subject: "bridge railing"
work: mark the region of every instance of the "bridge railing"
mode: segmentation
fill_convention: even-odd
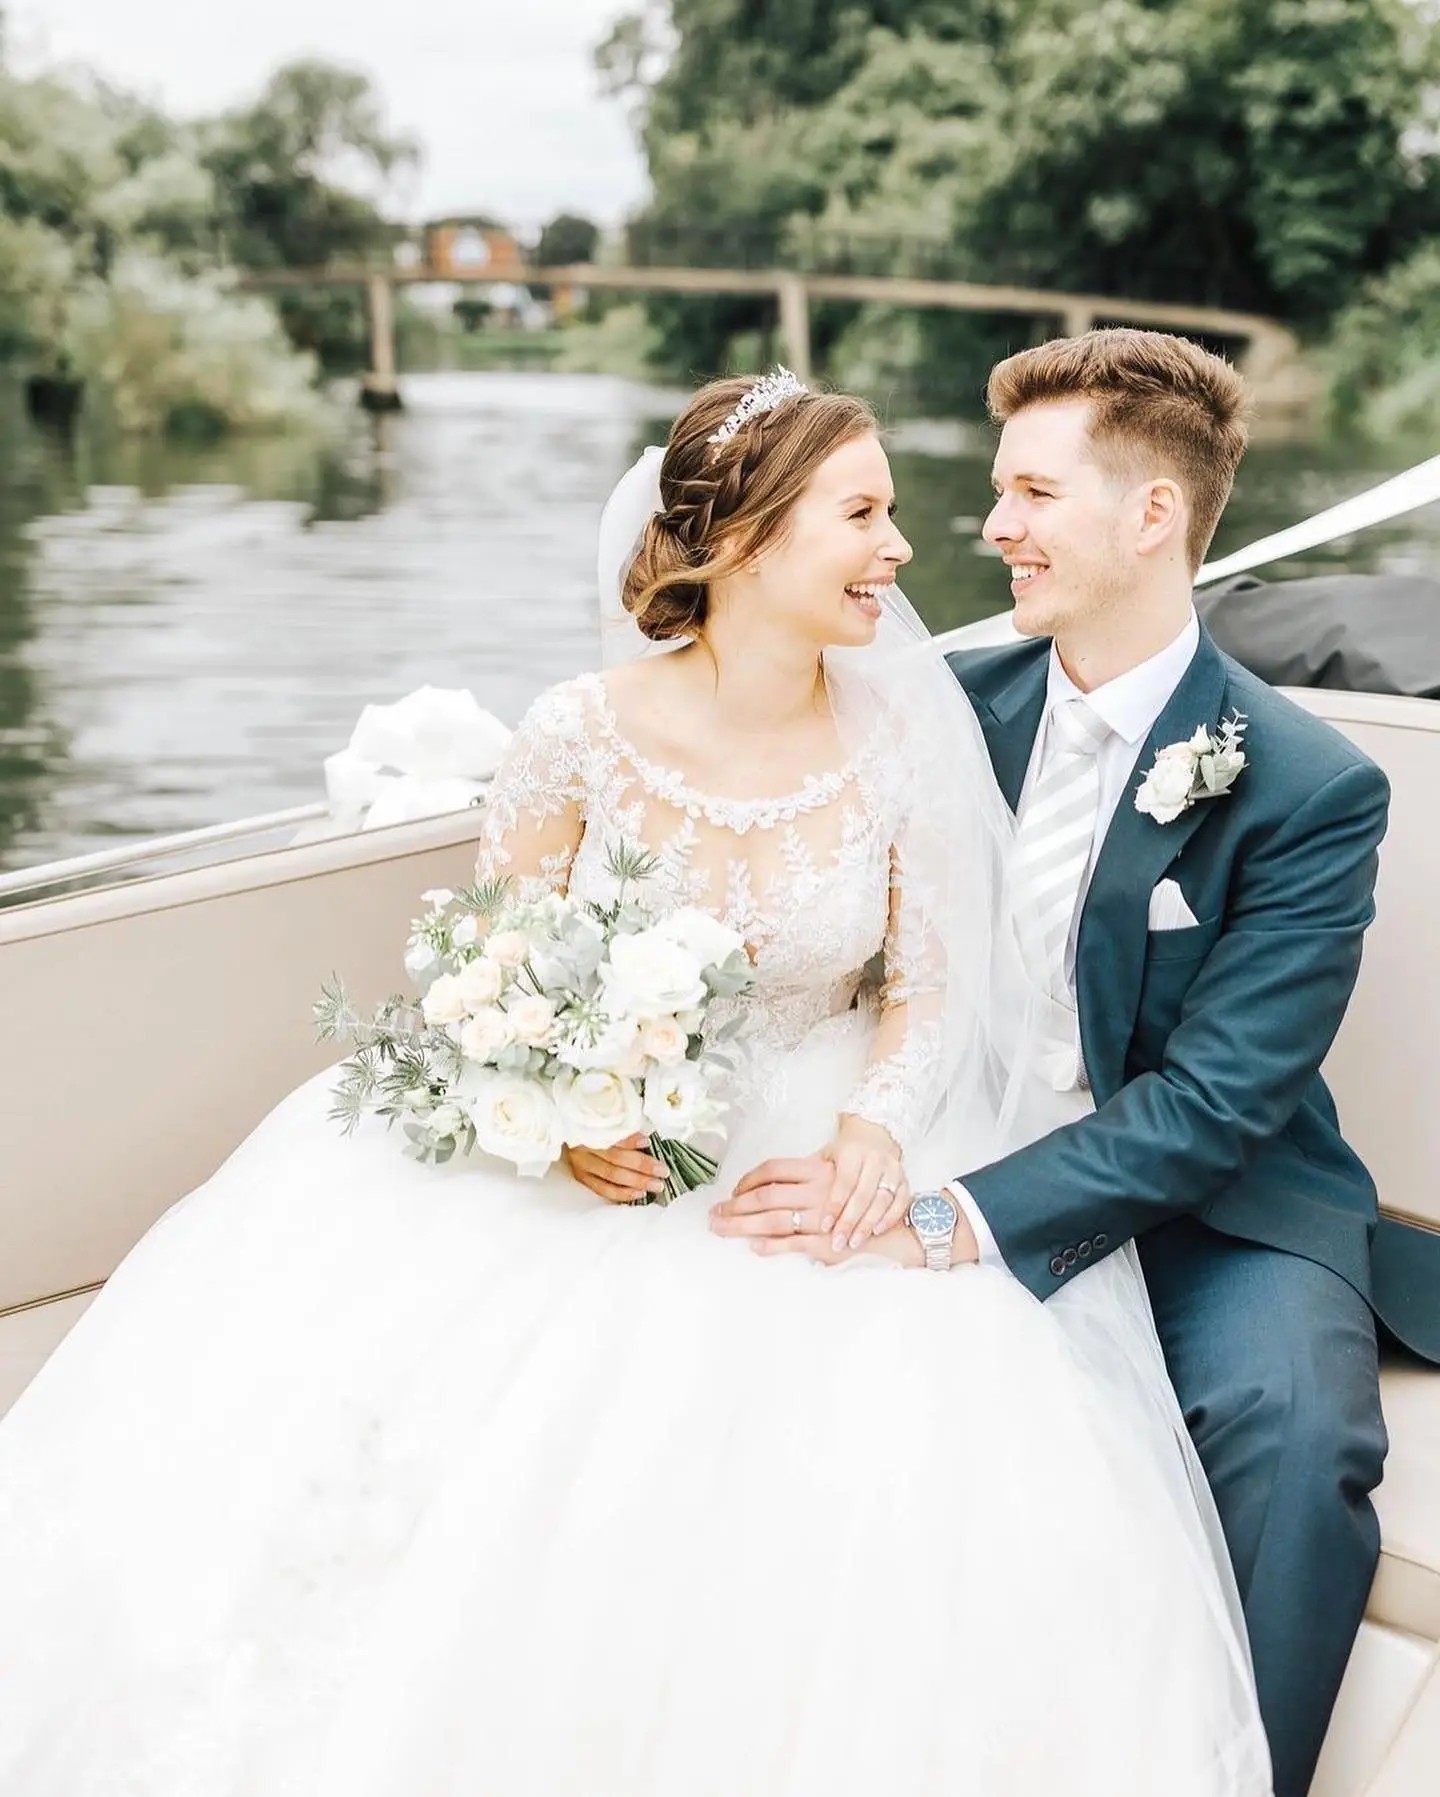
[[[750,270],[784,268],[798,273],[938,279],[974,278],[974,264],[951,238],[831,227],[812,220],[790,219],[773,224],[717,225],[648,220],[634,221],[623,230],[624,258],[634,267],[740,268]]]

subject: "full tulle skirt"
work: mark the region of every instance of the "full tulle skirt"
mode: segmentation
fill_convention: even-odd
[[[741,1797],[1251,1797],[1269,1790],[1268,1764],[1227,1570],[1163,1372],[1132,1256],[1113,1254],[1043,1305],[1001,1271],[903,1272],[872,1257],[837,1271],[792,1256],[763,1258],[707,1229],[708,1191],[661,1209],[607,1207],[561,1173],[522,1180],[491,1160],[418,1167],[377,1123],[345,1139],[327,1119],[329,1074],[292,1092],[212,1179],[160,1219],[0,1426],[0,1792],[6,1797]],[[718,1186],[766,1156],[823,1142],[865,1051],[860,1030],[818,1031],[774,1112],[752,1107],[735,1131]]]

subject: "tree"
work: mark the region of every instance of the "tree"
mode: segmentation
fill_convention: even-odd
[[[204,164],[214,180],[218,198],[218,226],[232,259],[247,268],[306,267],[389,254],[392,232],[377,204],[349,183],[362,180],[379,189],[418,158],[412,140],[386,132],[377,95],[365,75],[307,59],[280,68],[254,104],[231,112],[204,128]],[[316,353],[330,369],[364,367],[368,338],[363,299],[353,291],[286,293],[278,310],[295,346]]]
[[[591,263],[594,259],[600,234],[597,226],[587,218],[562,212],[543,227],[535,252],[535,264],[545,267],[558,267]]]
[[[1221,304],[1284,316],[1317,329],[1365,278],[1440,229],[1440,161],[1427,115],[1439,60],[1434,6],[1388,0],[798,0],[671,0],[621,22],[598,54],[604,79],[634,107],[655,196],[635,224],[636,244],[690,245],[690,259],[720,261],[751,244],[752,259],[804,261],[850,254],[868,239],[875,263],[1055,289]],[[720,366],[727,330],[758,328],[765,302],[666,302],[652,308],[674,364]],[[933,314],[920,330],[943,358],[976,327]]]

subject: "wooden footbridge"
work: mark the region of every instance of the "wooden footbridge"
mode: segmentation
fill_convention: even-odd
[[[365,383],[367,402],[379,410],[398,404],[393,300],[396,287],[440,282],[480,287],[539,285],[643,294],[766,296],[777,301],[783,359],[804,380],[811,372],[810,308],[813,301],[836,300],[1056,319],[1060,334],[1078,334],[1098,324],[1131,324],[1229,341],[1260,402],[1284,386],[1297,361],[1298,341],[1287,327],[1271,318],[1215,307],[896,273],[852,272],[784,266],[702,266],[634,261],[542,266],[519,261],[504,268],[415,265],[335,264],[317,268],[258,271],[242,276],[242,289],[263,292],[321,287],[360,287],[368,296],[372,365]]]

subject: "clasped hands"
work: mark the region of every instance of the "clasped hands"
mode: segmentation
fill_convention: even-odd
[[[838,1264],[860,1253],[878,1254],[904,1266],[921,1266],[925,1257],[912,1231],[896,1227],[906,1218],[911,1196],[898,1149],[891,1135],[880,1126],[847,1116],[842,1119],[834,1141],[818,1155],[766,1161],[741,1178],[730,1197],[712,1207],[709,1226],[719,1235],[742,1237],[759,1254],[800,1253],[825,1264]]]
[[[925,1255],[911,1229],[901,1228],[912,1197],[897,1145],[885,1128],[845,1115],[831,1144],[815,1155],[767,1160],[742,1177],[730,1197],[711,1207],[710,1226],[718,1235],[742,1238],[759,1255],[798,1253],[831,1266],[867,1252],[906,1267],[923,1267]],[[666,1168],[647,1152],[644,1137],[637,1136],[607,1151],[567,1150],[565,1158],[578,1181],[609,1202],[633,1202],[662,1188]],[[957,1263],[978,1258],[973,1233],[962,1215],[955,1235],[954,1258]]]

